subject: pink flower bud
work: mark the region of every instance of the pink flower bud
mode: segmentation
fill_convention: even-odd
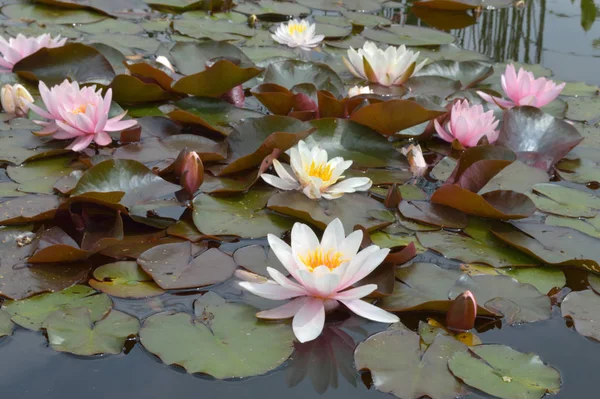
[[[473,328],[477,315],[477,306],[475,298],[471,291],[467,290],[454,299],[448,311],[446,320],[448,329],[452,331],[459,332],[467,331]]]
[[[201,185],[203,181],[204,169],[203,164],[198,154],[194,151],[190,151],[185,148],[180,153],[173,166],[176,175],[179,177],[181,186],[190,194],[194,194]]]

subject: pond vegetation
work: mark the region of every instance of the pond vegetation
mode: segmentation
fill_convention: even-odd
[[[8,397],[37,397],[48,390],[51,397],[150,397],[174,394],[314,396],[341,389],[331,397],[391,394],[402,399],[474,397],[524,398],[592,396],[595,389],[589,371],[600,354],[600,195],[600,100],[595,82],[561,81],[542,65],[547,0],[422,0],[411,3],[375,0],[262,0],[234,3],[228,0],[0,0],[3,36],[0,42],[1,67],[0,177],[0,350],[5,360],[0,379]],[[580,27],[590,32],[597,14],[593,0],[580,0]],[[49,387],[67,376],[86,382],[72,387]],[[96,394],[90,391],[89,358],[98,377]],[[314,388],[303,390],[302,380],[310,380]]]

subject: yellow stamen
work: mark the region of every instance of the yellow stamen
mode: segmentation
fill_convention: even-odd
[[[76,114],[84,113],[86,112],[87,104],[82,104],[72,110],[71,113]]]
[[[300,24],[290,23],[288,26],[288,31],[290,35],[293,35],[295,33],[302,33],[306,30],[307,26],[302,24]]]
[[[341,252],[337,252],[332,249],[326,252],[324,252],[321,248],[317,248],[304,256],[300,256],[300,259],[312,273],[317,267],[321,266],[325,266],[331,270],[335,269],[347,260],[343,260],[343,255]]]
[[[317,177],[324,181],[328,181],[331,179],[333,171],[330,165],[325,163],[317,164],[313,161],[309,167],[307,171],[308,175],[312,177]]]

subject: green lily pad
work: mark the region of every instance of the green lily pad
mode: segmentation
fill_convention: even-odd
[[[228,138],[230,150],[229,163],[225,168],[220,171],[219,176],[231,174],[254,167],[260,164],[266,156],[270,155],[275,148],[285,152],[310,134],[312,130],[309,125],[294,118],[282,116],[268,115],[261,118],[253,118],[239,124]]]
[[[41,137],[31,134],[32,130],[39,130],[35,124],[29,125],[28,123],[21,128],[17,126],[8,126],[9,130],[0,130],[0,161],[9,163],[19,165],[29,160],[33,160],[56,155],[62,155],[71,151],[64,149],[65,145],[63,141],[54,140],[50,142],[51,138]],[[31,121],[24,120],[30,123]]]
[[[366,168],[389,167],[407,167],[399,153],[387,140],[374,130],[349,120],[334,118],[322,118],[309,123],[317,129],[304,140],[310,146],[318,145],[326,150],[330,158],[339,157],[353,161],[353,167]]]
[[[576,98],[571,98],[567,99],[568,108],[567,110],[566,117],[571,120],[587,122],[598,119],[600,116],[600,111],[598,110],[600,103],[600,98],[596,97],[578,97]]]
[[[374,244],[379,246],[383,248],[390,248],[406,246],[411,243],[415,245],[416,250],[417,254],[424,253],[427,249],[421,246],[417,239],[415,234],[411,232],[407,234],[391,234],[385,231],[377,231],[370,235],[370,237]]]
[[[93,275],[94,279],[89,280],[90,286],[97,290],[116,297],[123,298],[145,298],[160,295],[165,292],[153,282],[152,277],[147,274],[140,268],[136,262],[124,261],[107,264],[99,267],[95,269]]]
[[[428,64],[415,74],[415,76],[438,76],[443,77],[460,82],[463,89],[469,88],[474,86],[493,74],[493,68],[490,64],[476,61],[467,61],[461,62],[446,60],[442,60]]]
[[[229,59],[240,60],[240,66],[249,67],[254,65],[250,59],[237,47],[229,43],[220,41],[207,41],[203,42],[179,42],[174,45],[169,52],[169,59],[172,59],[174,65],[179,72],[184,75],[192,75],[204,71],[208,62],[223,57]]]
[[[491,191],[502,190],[508,190],[519,193],[526,194],[531,193],[533,186],[539,183],[546,183],[549,179],[548,173],[541,169],[536,167],[530,166],[520,161],[516,161],[505,167],[498,173],[491,178],[477,193],[481,195]]]
[[[596,293],[600,293],[600,276],[593,274],[589,273],[591,274],[588,274],[588,282],[590,286]]]
[[[335,0],[299,0],[298,3],[312,9],[328,11],[343,11],[344,9],[352,11],[373,12],[380,10],[382,7],[379,1],[373,0],[346,0],[341,3]]]
[[[43,5],[21,3],[19,4],[13,4],[2,7],[2,13],[9,18],[16,20],[24,20],[35,21],[40,24],[86,24],[100,21],[108,17],[102,14],[93,12],[88,10],[74,9],[64,9],[57,11],[55,7]]]
[[[383,16],[375,15],[369,13],[361,12],[346,11],[342,13],[346,20],[350,21],[353,25],[360,26],[370,27],[381,26],[389,26],[391,23],[391,21]]]
[[[264,116],[261,113],[247,109],[237,107],[223,100],[206,97],[189,97],[174,103],[173,108],[163,108],[171,119],[182,123],[198,125],[222,135],[229,135],[232,129],[231,125],[237,122],[243,121],[248,118],[256,118]]]
[[[13,322],[25,328],[32,330],[36,330],[46,327],[46,320],[54,311],[70,309],[82,307],[87,308],[91,311],[91,317],[92,321],[97,321],[103,318],[109,312],[112,307],[112,302],[108,295],[98,293],[90,287],[80,285],[76,285],[62,291],[44,294],[30,298],[16,301],[5,301],[1,307],[10,314]]]
[[[438,399],[452,399],[465,393],[461,383],[455,379],[448,369],[447,362],[455,353],[460,352],[466,353],[467,346],[451,337],[443,335],[437,335],[429,347],[425,350],[421,349],[420,338],[417,334],[405,328],[394,326],[386,331],[374,334],[356,347],[354,358],[357,370],[370,370],[373,383],[378,390],[386,393],[390,393],[399,398],[412,399],[427,397]],[[400,352],[403,356],[396,356]]]
[[[274,83],[291,90],[296,85],[309,83],[313,84],[317,90],[325,90],[330,92],[339,97],[346,94],[344,88],[344,83],[334,70],[325,64],[297,60],[285,59],[280,61],[270,62],[264,74],[264,78],[263,83]]]
[[[252,272],[265,277],[269,277],[266,268],[269,267],[273,268],[287,276],[289,273],[282,264],[274,253],[270,248],[265,248],[259,245],[250,245],[239,249],[234,252],[233,257],[236,264]]]
[[[142,0],[146,3],[152,7],[160,11],[167,12],[172,12],[181,13],[194,10],[201,9],[208,9],[208,10],[220,8],[223,2],[221,1],[209,2],[207,5],[204,0]]]
[[[240,39],[243,37],[251,37],[255,35],[255,30],[243,24],[238,24],[225,20],[213,20],[209,18],[204,18],[200,24],[198,20],[184,19],[178,19],[173,22],[173,28],[180,33],[184,35],[199,39],[223,40]]]
[[[529,222],[512,223],[517,229],[494,227],[493,233],[504,242],[550,265],[574,266],[600,274],[600,251],[595,238],[576,230],[565,227],[552,226]]]
[[[11,315],[7,312],[3,310],[0,310],[0,337],[2,337],[12,335],[14,327],[14,324],[11,319]]]
[[[292,227],[293,221],[265,210],[268,200],[276,191],[255,188],[247,193],[228,197],[214,197],[207,194],[201,194],[195,197],[193,203],[194,210],[193,215],[194,223],[201,233],[212,235],[232,235],[247,238],[255,238],[264,237],[268,234],[281,235]]]
[[[457,164],[457,160],[448,156],[446,156],[436,164],[430,172],[430,176],[439,181],[445,182],[451,175]]]
[[[115,73],[109,61],[96,48],[79,43],[68,43],[61,47],[53,48],[44,48],[16,63],[13,68],[13,72],[24,78],[35,81],[42,80],[50,87],[61,83],[68,78],[82,84],[98,84],[108,86],[114,78]]]
[[[100,354],[119,354],[122,350],[128,337],[136,335],[140,328],[140,322],[134,317],[122,312],[115,310],[110,311],[103,319],[95,321],[89,308],[79,307],[55,311],[46,319],[46,329],[50,346],[55,350],[61,352],[66,352],[82,356],[90,356]]]
[[[478,275],[474,276],[462,275],[450,290],[449,296],[453,299],[465,291],[470,289],[479,305],[492,312],[503,316],[508,324],[534,322],[549,319],[551,315],[551,300],[545,293],[541,293],[533,286],[529,284],[522,284],[512,277],[500,275]]]
[[[600,296],[592,290],[586,290],[582,291],[575,291],[568,294],[561,303],[562,317],[569,317],[573,320],[574,326],[578,333],[587,337],[600,341],[600,320],[598,312],[600,308]]]
[[[425,247],[440,253],[450,259],[457,259],[463,262],[470,263],[482,263],[497,267],[524,266],[531,266],[538,263],[536,260],[503,244],[489,232],[491,225],[481,222],[473,223],[473,219],[466,234],[472,234],[471,237],[445,231],[429,232],[418,232],[417,236],[421,244]]]
[[[352,231],[355,225],[359,225],[369,231],[377,230],[390,224],[395,220],[393,214],[378,201],[360,193],[350,193],[333,200],[314,200],[307,197],[300,191],[288,191],[275,194],[269,199],[267,207],[282,214],[298,218],[323,230],[335,217],[341,220],[346,231]]]
[[[584,208],[589,208],[597,210],[600,209],[600,197],[597,196],[591,193],[555,184],[547,183],[542,184],[537,184],[532,187],[534,191],[547,197],[560,204],[571,206],[576,206]]]
[[[255,315],[256,308],[240,303],[229,303],[213,292],[209,292],[194,303],[195,317],[186,313],[165,312],[153,315],[146,319],[140,332],[140,341],[148,351],[157,355],[164,363],[181,365],[188,373],[202,373],[210,375],[218,379],[246,377],[263,374],[281,365],[293,352],[293,333],[289,325],[268,323],[258,320]]]
[[[301,5],[292,3],[269,0],[261,0],[256,3],[241,3],[236,6],[235,11],[241,13],[248,15],[255,15],[261,20],[261,16],[273,14],[277,14],[285,17],[292,16],[297,17],[301,15],[307,15],[311,13],[310,9]]]
[[[501,345],[482,345],[468,348],[476,357],[466,352],[455,353],[448,362],[448,367],[452,373],[466,384],[495,397],[506,399],[540,399],[547,393],[556,393],[560,390],[561,378],[557,370],[544,364],[542,360],[536,355],[531,353],[527,354],[519,352],[509,347]]]
[[[166,91],[159,84],[145,82],[135,76],[120,74],[115,77],[109,86],[113,91],[114,100],[120,104],[131,104],[170,100],[178,97],[176,94]]]
[[[87,170],[81,178],[72,193],[72,197],[82,200],[99,201],[103,203],[130,207],[136,204],[170,195],[179,190],[180,186],[168,182],[153,173],[145,165],[133,160],[117,160],[104,161]]]
[[[469,264],[465,265],[461,265],[461,269],[471,276],[482,275],[506,275],[512,277],[523,284],[530,284],[537,288],[539,292],[548,294],[552,290],[557,288],[560,289],[566,285],[566,277],[563,271],[557,268],[551,268],[543,266],[535,267],[519,267],[508,269],[501,269],[482,265]]]
[[[103,20],[95,23],[76,26],[75,29],[79,31],[91,34],[118,33],[134,35],[143,31],[144,29],[138,24],[126,20],[108,19]]]
[[[424,46],[441,45],[453,43],[455,39],[452,35],[441,31],[432,29],[409,25],[391,25],[393,26],[376,29],[366,29],[361,33],[367,39],[396,46],[404,45],[409,46]]]
[[[588,235],[596,238],[600,238],[600,216],[596,216],[592,218],[582,219],[577,219],[573,218],[550,215],[545,218],[545,224],[555,226],[568,227],[579,231]]]
[[[426,201],[407,201],[405,200],[400,203],[398,208],[401,214],[406,218],[429,225],[445,228],[458,229],[466,228],[468,221],[466,215],[451,208],[440,205],[432,204]]]
[[[194,245],[190,241],[160,245],[154,247],[146,251],[139,256],[137,261],[144,271],[149,274],[162,289],[181,289],[201,287],[220,283],[230,278],[236,268],[236,264],[230,256],[215,248],[207,249],[207,247]]]
[[[322,23],[317,23],[315,33],[318,34],[324,35],[325,39],[340,39],[344,38],[348,36],[353,32],[351,26],[340,26]]]
[[[64,156],[47,158],[25,163],[19,166],[7,166],[7,175],[14,181],[19,183],[18,190],[22,192],[45,194],[49,194],[53,192],[53,188],[57,181],[63,177],[67,176],[76,169],[70,165],[74,158],[71,154]]]

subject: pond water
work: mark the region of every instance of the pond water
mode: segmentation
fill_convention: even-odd
[[[56,352],[50,347],[43,333],[17,327],[12,336],[0,339],[0,391],[5,398],[91,399],[110,398],[120,399],[209,397],[214,398],[264,398],[285,397],[289,399],[318,397],[335,399],[391,397],[370,386],[368,374],[363,378],[354,371],[353,346],[332,333],[312,342],[296,344],[296,351],[283,365],[264,375],[242,379],[218,380],[206,376],[187,374],[182,368],[166,365],[133,340],[127,342],[125,352],[118,355],[86,357]],[[522,0],[514,7],[484,10],[474,25],[448,31],[457,38],[456,45],[483,54],[498,62],[510,60],[530,64],[541,64],[554,72],[553,77],[559,80],[600,84],[600,22],[595,23],[596,9],[593,0]],[[510,326],[502,319],[478,328],[478,335],[484,343],[504,344],[522,352],[533,352],[561,372],[562,387],[559,393],[550,397],[565,399],[596,397],[594,371],[600,364],[600,344],[581,335],[561,315],[560,307],[553,306],[552,317],[547,320]],[[197,290],[178,295],[171,293],[154,298],[129,300],[114,299],[116,309],[143,319],[160,310],[189,310],[204,291]],[[385,329],[387,325],[351,318],[325,328],[341,329],[358,343],[371,334]],[[212,289],[228,300],[247,302],[261,308],[270,307],[269,301],[252,297],[230,280]],[[378,14],[409,25],[433,26],[422,21],[410,11],[410,4],[395,3]],[[586,273],[565,268],[568,288],[581,291],[587,287]],[[418,255],[417,260],[433,261],[443,265],[456,267],[459,263],[429,253]],[[425,320],[425,314],[411,314],[400,318],[408,327],[416,329],[418,320]],[[221,249],[230,254],[243,243],[225,244]],[[472,390],[465,398],[491,397]],[[400,351],[389,356],[404,356]],[[17,26],[9,32],[19,32]]]

